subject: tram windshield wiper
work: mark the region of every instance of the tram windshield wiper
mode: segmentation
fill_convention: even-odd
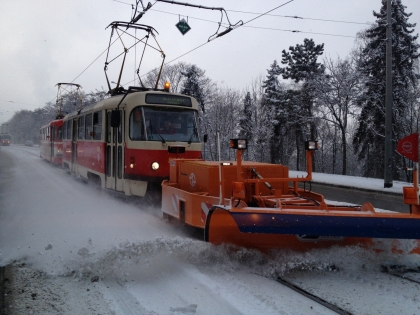
[[[197,128],[195,128],[194,127],[193,132],[188,142],[188,144],[191,144],[192,141],[193,139],[195,135],[198,140],[198,135]]]
[[[165,144],[166,142],[164,138],[162,137],[158,131],[154,129],[152,125],[149,126],[151,134],[156,134],[161,140],[162,144]]]

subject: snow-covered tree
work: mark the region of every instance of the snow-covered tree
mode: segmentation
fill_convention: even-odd
[[[33,111],[27,110],[22,110],[15,113],[9,121],[9,131],[13,139],[13,143],[23,143],[27,140],[31,140],[35,143],[38,143],[39,139],[39,133],[40,127],[48,123],[56,118],[57,110],[57,105],[55,101],[53,102],[49,102],[42,108],[38,108]],[[69,113],[75,110],[75,108],[79,109],[81,104],[85,106],[99,101],[105,98],[106,94],[104,90],[101,91],[97,90],[83,96],[83,103],[81,103],[79,94],[75,92],[71,92],[64,95],[60,101],[62,105],[62,113],[65,114]]]
[[[244,103],[243,110],[239,123],[239,137],[244,138],[250,140],[252,139],[252,133],[254,128],[253,123],[254,104],[253,103],[250,92],[247,92],[243,103]]]
[[[311,84],[317,96],[317,110],[318,116],[333,126],[334,132],[333,137],[325,138],[326,141],[332,141],[336,142],[330,147],[334,150],[333,155],[333,165],[334,167],[336,163],[335,159],[337,151],[341,151],[341,175],[347,175],[347,157],[348,143],[347,139],[349,122],[356,109],[356,103],[360,90],[360,74],[356,69],[355,62],[351,59],[347,59],[341,60],[339,57],[335,62],[330,58],[324,60],[324,66],[326,70],[326,75],[316,77]],[[333,172],[337,170],[333,167]]]
[[[277,115],[281,96],[282,92],[282,88],[278,80],[278,76],[280,73],[280,69],[276,60],[274,60],[267,72],[266,80],[263,83],[264,92],[261,104],[264,110],[265,115],[265,119],[269,124],[271,128],[271,132],[268,136],[270,147],[270,162],[274,163],[278,162],[279,140],[281,132],[280,131],[281,127],[282,127],[279,120],[282,118]]]
[[[183,74],[192,65],[184,62],[180,62],[173,65],[165,65],[160,76],[160,79],[158,84],[158,88],[162,88],[165,82],[170,82],[171,86],[170,92],[177,93],[181,92],[182,86],[186,78]],[[155,68],[154,70],[150,71],[142,81],[145,87],[155,87],[157,78],[159,74],[159,68]]]
[[[239,133],[237,137],[247,139],[250,145],[253,141],[253,132],[255,128],[254,118],[255,108],[254,103],[251,97],[251,93],[247,92],[244,99],[243,104],[243,109],[240,116],[239,123]],[[247,149],[246,155],[249,159],[249,153]]]
[[[324,70],[324,66],[318,62],[318,57],[322,55],[324,50],[324,44],[316,45],[312,39],[304,39],[304,44],[298,44],[294,47],[289,47],[289,52],[282,50],[282,64],[287,65],[283,68],[281,68],[281,73],[284,79],[292,79],[296,83],[301,83],[300,92],[300,107],[301,125],[302,131],[306,136],[306,138],[317,139],[316,129],[314,108],[314,100],[316,97],[310,82],[318,76],[323,74]],[[297,153],[302,144],[296,143]],[[315,168],[315,160],[313,166]]]
[[[361,51],[359,68],[365,77],[365,91],[358,101],[361,111],[358,121],[357,131],[353,140],[353,145],[358,154],[359,160],[365,160],[365,174],[373,177],[382,178],[384,173],[384,163],[385,107],[386,61],[387,0],[382,0],[382,6],[379,12],[373,12],[377,22],[363,34],[367,45]],[[411,127],[410,117],[411,107],[411,94],[418,82],[418,77],[414,70],[414,62],[419,56],[418,50],[419,46],[417,42],[418,35],[413,35],[415,25],[407,22],[411,14],[406,12],[401,0],[393,0],[392,5],[392,95],[393,110],[392,114],[393,124],[393,137],[394,144],[399,139],[409,134]],[[395,179],[401,179],[401,172],[398,168],[401,164],[399,155],[394,154],[393,159]]]
[[[215,87],[212,93],[212,97],[206,106],[206,110],[201,123],[205,129],[208,136],[208,141],[205,147],[205,158],[209,160],[218,160],[218,139],[220,142],[221,153],[220,155],[222,160],[230,160],[235,158],[234,152],[229,147],[229,139],[235,138],[237,136],[241,107],[241,99],[239,91],[224,87]],[[219,133],[219,140],[216,134]]]
[[[287,165],[293,160],[297,171],[304,166],[304,141],[306,140],[305,133],[305,128],[303,128],[307,122],[307,118],[302,114],[301,103],[302,105],[301,96],[301,91],[294,86],[289,86],[289,88],[282,91],[279,104],[278,103],[277,114],[278,120],[281,127],[279,131],[279,147],[280,163]]]
[[[195,65],[192,65],[186,69],[182,74],[186,78],[182,85],[181,93],[187,95],[194,97],[197,101],[203,113],[205,113],[205,107],[207,100],[206,86],[204,86],[210,82],[205,76],[205,71],[199,68]]]
[[[271,132],[271,126],[270,121],[266,121],[267,117],[269,117],[268,113],[265,113],[265,109],[262,105],[262,101],[264,93],[263,84],[264,79],[265,79],[263,74],[262,74],[252,80],[251,85],[247,89],[250,93],[251,98],[253,105],[253,122],[252,139],[248,143],[248,149],[246,153],[246,158],[249,160],[258,161],[262,162],[268,160],[265,158],[269,155],[268,146],[269,140],[269,136]]]

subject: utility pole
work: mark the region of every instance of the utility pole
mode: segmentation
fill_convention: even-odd
[[[392,157],[393,152],[392,145],[392,113],[392,37],[391,4],[391,0],[387,0],[387,19],[386,42],[386,86],[385,103],[386,107],[385,116],[385,148],[384,171],[384,187],[389,188],[393,186],[393,172]]]

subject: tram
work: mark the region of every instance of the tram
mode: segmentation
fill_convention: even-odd
[[[2,134],[4,135],[0,135],[0,144],[3,146],[9,146],[11,141],[11,136],[7,134]]]
[[[56,165],[61,166],[63,158],[63,144],[62,139],[63,123],[63,119],[56,119],[41,127],[40,130],[40,157]]]
[[[185,159],[201,159],[202,144],[199,138],[197,122],[198,118],[198,103],[193,97],[169,92],[169,85],[164,90],[131,87],[123,94],[116,95],[66,115],[63,120],[63,166],[84,179],[100,183],[101,187],[130,196],[139,196],[144,197],[148,191],[161,192],[161,181],[169,178],[169,164],[172,159],[180,158]]]

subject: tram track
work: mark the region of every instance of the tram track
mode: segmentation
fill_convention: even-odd
[[[413,283],[420,284],[420,267],[414,268],[408,268],[404,266],[381,266],[382,272],[389,275],[408,281],[412,282]],[[414,279],[407,274],[413,274],[413,273],[418,275],[418,279]]]
[[[395,273],[388,273],[386,274],[391,275],[402,279],[405,280],[418,284],[420,284],[420,280],[414,279],[407,276],[403,274]]]
[[[342,315],[351,315],[354,314],[350,312],[332,303],[331,303],[324,299],[318,296],[313,294],[299,286],[281,277],[278,277],[274,280],[281,284],[304,296],[336,313]]]

